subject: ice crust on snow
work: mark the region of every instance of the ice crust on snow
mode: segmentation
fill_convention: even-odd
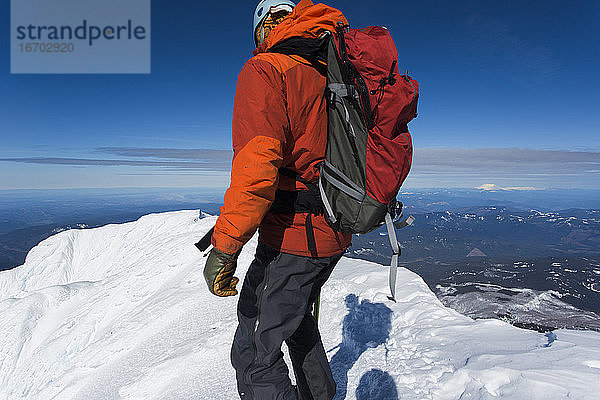
[[[63,231],[32,248],[24,265],[0,274],[0,399],[237,399],[233,369],[229,363],[229,350],[236,323],[236,298],[215,298],[207,290],[201,273],[205,259],[192,244],[211,228],[216,220],[195,210],[147,215],[135,222],[92,229]],[[337,399],[596,399],[600,388],[600,332],[559,330],[545,335],[515,327],[498,320],[473,320],[443,306],[419,276],[403,268],[398,271],[397,304],[387,300],[387,268],[362,260],[343,258],[322,292],[320,328],[338,386]],[[237,277],[242,278],[252,258],[256,243],[255,237],[241,252]]]

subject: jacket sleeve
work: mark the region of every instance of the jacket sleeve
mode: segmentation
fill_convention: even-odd
[[[225,194],[224,205],[217,221],[212,239],[213,246],[219,251],[231,254],[237,252],[254,234],[273,201],[278,184],[278,171],[283,161],[283,151],[286,134],[289,130],[289,121],[286,110],[286,98],[282,74],[274,66],[263,60],[251,59],[243,68],[238,78],[233,114],[233,142],[234,154],[231,173],[231,183]]]

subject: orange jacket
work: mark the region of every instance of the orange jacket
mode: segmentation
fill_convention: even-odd
[[[259,227],[259,241],[286,253],[310,257],[305,226],[306,214],[279,214],[269,211],[277,190],[305,190],[306,186],[290,177],[279,175],[279,168],[284,167],[296,172],[304,179],[314,181],[318,176],[317,164],[324,159],[327,137],[327,112],[324,94],[325,78],[302,57],[267,52],[270,47],[290,37],[319,37],[324,30],[334,31],[337,22],[348,23],[340,11],[321,4],[314,5],[310,0],[302,0],[290,15],[271,31],[265,42],[254,51],[255,56],[246,63],[238,78],[233,115],[233,141],[234,155],[231,174],[231,182],[211,241],[216,249],[226,253],[235,253],[246,243]],[[327,224],[323,215],[316,215],[312,219],[318,257],[332,256],[345,250],[350,244],[351,236],[337,233]]]

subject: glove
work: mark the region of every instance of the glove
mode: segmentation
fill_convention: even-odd
[[[237,266],[237,259],[239,252],[232,254],[227,254],[219,251],[213,248],[209,255],[204,268],[204,276],[210,292],[215,295],[221,297],[234,296],[238,294],[238,292],[235,288],[239,281],[239,278],[233,276]]]

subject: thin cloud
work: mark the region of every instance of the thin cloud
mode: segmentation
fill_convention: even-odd
[[[468,149],[418,148],[414,150],[412,169],[406,184],[411,187],[476,187],[493,182],[501,188],[547,188],[568,187],[591,188],[600,186],[600,173],[589,172],[599,169],[591,166],[600,164],[600,152],[583,151],[515,149],[500,148]]]
[[[530,191],[543,190],[543,188],[527,187],[501,187],[495,184],[484,184],[475,188],[478,189],[486,191]]]
[[[99,152],[109,154],[126,157],[154,158],[176,160],[197,160],[219,162],[231,162],[233,152],[230,150],[208,149],[188,149],[166,148],[147,148],[125,147],[102,147],[97,149]]]
[[[592,170],[596,165],[600,165],[600,152],[584,151],[541,150],[509,148],[457,149],[416,148],[414,152],[413,170],[422,173],[473,173],[478,174],[491,172],[496,173],[528,175],[534,174],[539,175],[573,174],[577,175]]]
[[[231,150],[205,149],[148,148],[124,147],[100,147],[95,152],[114,156],[118,158],[76,158],[54,157],[38,157],[4,158],[0,161],[25,163],[30,164],[51,165],[82,166],[120,166],[143,167],[153,167],[158,168],[162,171],[179,171],[186,170],[209,171],[229,171],[231,166],[232,154]]]
[[[141,160],[95,159],[73,158],[41,157],[33,157],[29,158],[6,158],[0,159],[0,161],[24,163],[29,164],[54,165],[77,166],[123,166],[146,167],[158,167],[182,169],[190,169],[212,171],[225,171],[230,169],[230,163],[224,162],[198,161],[163,161]]]

